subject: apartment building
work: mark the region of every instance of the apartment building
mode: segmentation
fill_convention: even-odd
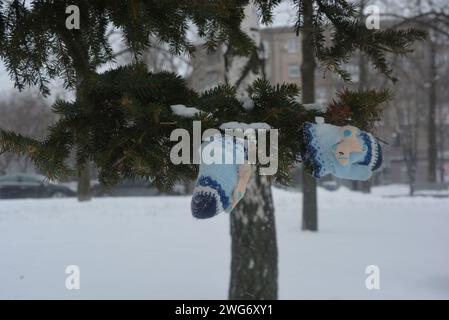
[[[401,60],[394,66],[401,71],[397,73],[401,81],[393,87],[383,76],[377,75],[375,71],[369,68],[369,72],[367,87],[378,89],[389,87],[393,89],[394,99],[386,106],[383,120],[379,123],[378,136],[388,143],[384,147],[384,162],[383,171],[375,176],[376,183],[407,183],[409,179],[409,163],[405,153],[411,151],[416,153],[415,164],[415,179],[417,183],[426,181],[427,175],[427,108],[426,79],[422,79],[409,60]],[[301,65],[302,61],[301,46],[301,37],[297,36],[292,27],[280,27],[260,29],[261,46],[265,61],[264,72],[267,79],[274,84],[287,82],[301,85]],[[199,49],[193,62],[193,72],[189,79],[189,83],[195,90],[202,91],[211,88],[220,83],[225,82],[225,62],[223,49],[212,53]],[[437,101],[437,135],[439,154],[439,160],[437,166],[439,181],[449,181],[449,94],[444,88],[444,82],[449,83],[449,75],[440,78],[438,90],[439,101]],[[326,103],[336,96],[337,91],[345,87],[357,89],[359,85],[359,61],[357,55],[344,67],[352,76],[352,84],[344,83],[339,77],[318,67],[315,75],[316,83],[315,95],[317,103]],[[428,61],[427,45],[423,43],[418,45],[414,58]],[[437,58],[443,62],[447,62],[446,69],[449,65],[449,54]],[[449,47],[439,48],[439,52],[449,52]],[[415,95],[417,90],[422,90],[422,95]],[[413,86],[408,78],[414,79]],[[422,89],[417,89],[421,83]],[[424,67],[428,62],[423,62]]]

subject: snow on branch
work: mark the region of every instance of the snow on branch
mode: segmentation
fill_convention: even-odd
[[[201,113],[201,111],[193,107],[187,107],[184,105],[179,104],[177,105],[173,105],[169,107],[171,108],[173,113],[181,117],[188,118],[193,118],[197,116]]]
[[[272,127],[266,123],[250,123],[250,124],[239,122],[226,122],[228,123],[223,123],[219,128],[223,130],[228,129],[234,129],[232,130],[239,129],[245,130],[250,129],[264,129],[268,130]]]
[[[248,111],[252,110],[254,108],[255,104],[253,100],[251,98],[247,97],[244,97],[239,99],[239,102],[241,102],[244,109]]]
[[[315,111],[326,112],[328,107],[328,105],[327,104],[315,103],[312,103],[308,104],[303,104],[303,105],[306,110]]]

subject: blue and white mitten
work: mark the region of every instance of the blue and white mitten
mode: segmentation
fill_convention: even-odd
[[[245,143],[243,139],[220,135],[214,136],[212,141],[203,143],[201,147],[202,153],[207,148],[210,153],[222,159],[221,163],[213,163],[207,162],[201,157],[202,161],[200,165],[199,174],[194,190],[191,203],[192,214],[195,218],[202,219],[210,218],[224,211],[229,213],[244,196],[251,173],[251,167],[246,161],[247,155]]]
[[[345,126],[341,127],[323,123],[310,123],[308,122],[304,124],[302,133],[304,142],[301,154],[305,166],[308,167],[314,177],[319,178],[329,174],[345,179],[366,181],[371,177],[373,172],[379,169],[382,163],[382,150],[380,145],[373,135],[352,126]]]

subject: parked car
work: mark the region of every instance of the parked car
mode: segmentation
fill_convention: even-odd
[[[140,179],[135,180],[126,180],[114,186],[108,188],[104,186],[100,183],[94,183],[92,187],[92,195],[95,197],[137,197],[148,196],[171,195],[186,195],[186,189],[184,185],[180,184],[176,184],[172,190],[163,192],[157,188],[149,181],[144,180]]]
[[[329,191],[334,191],[338,190],[340,186],[338,182],[333,180],[329,180],[327,181],[323,181],[321,184],[321,186],[325,189]]]
[[[152,196],[159,195],[159,190],[152,186],[150,182],[142,180],[135,180],[137,181],[130,180],[126,180],[114,186],[108,188],[101,184],[97,183],[92,186],[92,192],[93,196],[98,197],[131,197],[148,196]]]
[[[75,192],[64,186],[55,184],[46,181],[44,177],[36,175],[10,175],[0,176],[0,199],[38,198],[62,198],[75,196]]]

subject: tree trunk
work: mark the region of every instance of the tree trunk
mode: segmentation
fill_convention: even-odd
[[[90,167],[88,163],[84,164],[77,163],[78,182],[77,189],[77,197],[79,202],[87,201],[91,201],[90,178]],[[87,92],[86,76],[80,75],[83,73],[79,72],[77,76],[77,83],[76,98],[78,103],[83,104],[87,104],[87,99],[86,92]],[[78,132],[78,135],[81,136],[83,132]]]
[[[430,79],[429,94],[428,129],[428,182],[435,183],[437,179],[437,145],[436,114],[436,83],[437,79],[436,58],[436,49],[434,43],[430,42]]]
[[[78,169],[78,177],[77,196],[79,201],[87,201],[91,200],[90,183],[90,169],[88,165]]]
[[[249,182],[245,196],[231,214],[230,221],[230,228],[232,243],[231,277],[229,291],[229,299],[268,300],[277,299],[278,295],[277,279],[278,275],[278,255],[276,237],[274,209],[270,183],[267,177],[258,175],[258,169],[254,166],[251,178]]]
[[[357,191],[359,190],[359,186],[358,181],[354,180],[350,182],[351,190],[353,191]]]
[[[364,181],[361,182],[361,189],[362,193],[371,193],[372,177],[370,180]]]
[[[277,259],[277,244],[275,226],[274,209],[271,191],[271,186],[267,177],[258,175],[258,170],[254,166],[252,176],[249,182],[245,196],[230,215],[230,221],[232,248],[231,275],[229,291],[229,299],[252,299],[256,300],[267,299],[277,299],[277,282],[278,278]],[[252,72],[248,73],[245,78],[241,79],[243,69],[248,61],[248,58],[233,56],[225,66],[227,82],[234,86],[239,81],[237,92],[240,97],[248,96],[246,89],[250,83],[256,79],[256,75]],[[254,8],[254,4],[250,4],[245,9],[245,18],[241,25],[242,29],[253,39],[255,43],[260,43],[260,36],[257,32],[259,19]]]
[[[317,210],[318,212],[317,203],[317,191],[316,182],[315,178],[303,170],[303,209],[302,230],[307,231],[318,231],[318,217]]]
[[[361,51],[359,54],[359,70],[358,89],[362,91],[368,89],[368,62],[365,55]],[[360,190],[364,193],[370,193],[371,191],[372,180],[371,179],[367,181],[360,181]],[[361,0],[360,3],[360,13],[361,21],[365,21],[364,10],[365,10],[366,2],[365,0]]]
[[[302,61],[301,70],[302,92],[302,103],[315,103],[315,70],[316,66],[314,50],[312,44],[313,16],[313,0],[304,0],[304,26],[302,34]],[[317,231],[318,229],[318,220],[317,199],[316,180],[307,173],[306,170],[303,170],[303,201],[302,224],[302,230]]]
[[[362,53],[360,53],[359,58],[359,82],[358,84],[359,90],[366,90],[368,86],[368,73],[367,66],[368,68],[368,63],[365,57]],[[367,181],[361,181],[360,184],[360,190],[364,193],[370,193],[371,191],[371,186],[372,182],[371,179]]]

